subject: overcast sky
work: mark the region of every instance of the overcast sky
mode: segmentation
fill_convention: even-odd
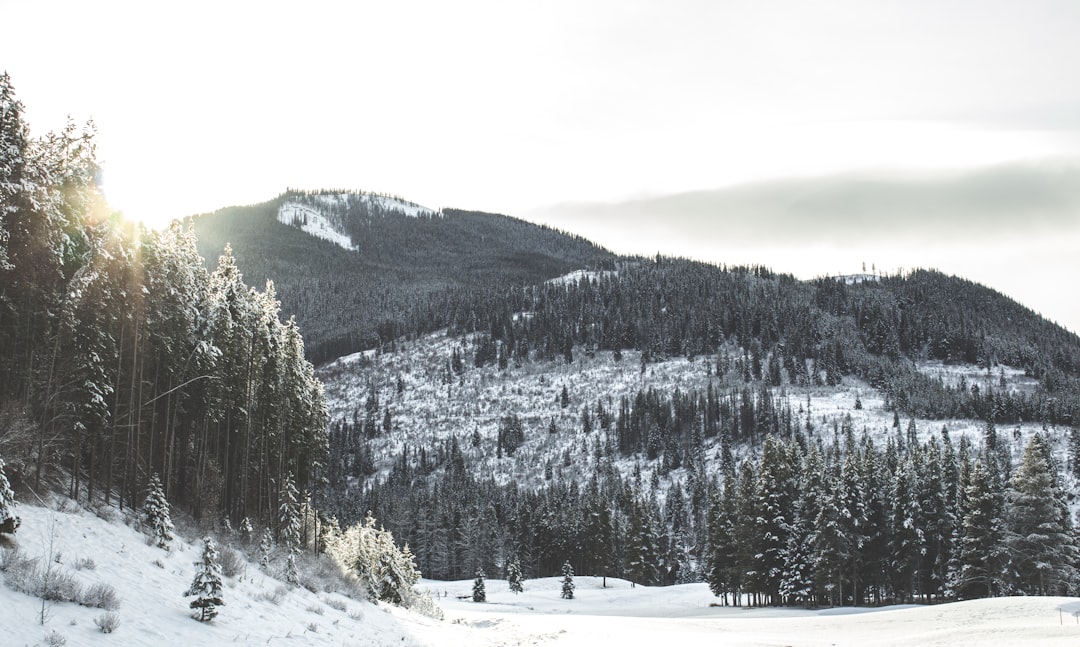
[[[584,234],[617,251],[682,255],[718,262],[763,264],[804,277],[860,271],[863,262],[884,271],[933,266],[996,288],[1075,331],[1080,330],[1080,298],[1073,282],[1080,274],[1080,87],[1080,3],[1072,1],[848,1],[484,2],[67,2],[0,0],[0,67],[9,71],[34,133],[60,128],[68,113],[78,122],[95,119],[108,199],[131,217],[156,220],[271,198],[286,188],[346,187],[392,193],[431,207],[451,206],[509,213]]]

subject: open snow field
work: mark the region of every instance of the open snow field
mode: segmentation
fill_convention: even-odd
[[[435,593],[447,616],[441,622],[393,607],[352,600],[340,594],[288,587],[250,563],[234,578],[226,578],[221,614],[209,625],[192,620],[184,593],[191,581],[201,546],[176,539],[168,552],[147,544],[144,536],[119,518],[108,522],[68,501],[42,507],[23,505],[17,509],[24,522],[14,540],[25,557],[51,556],[56,569],[73,575],[85,588],[98,583],[112,585],[121,598],[118,629],[109,635],[100,632],[93,621],[106,612],[69,603],[47,603],[43,625],[41,600],[0,585],[0,646],[63,645],[73,646],[266,645],[386,646],[611,645],[832,646],[977,645],[981,647],[1080,644],[1080,598],[1005,598],[921,607],[894,607],[882,609],[749,609],[709,607],[715,600],[703,583],[665,588],[633,587],[624,580],[608,579],[604,589],[599,578],[577,577],[575,600],[562,600],[559,577],[525,581],[525,593],[513,595],[503,580],[486,581],[488,603],[471,602],[472,581],[447,582],[423,581],[420,586]]]
[[[479,634],[503,635],[506,644],[530,644],[525,638],[531,635],[536,644],[602,646],[606,645],[757,646],[962,646],[1075,645],[1080,643],[1080,625],[1074,613],[1080,610],[1080,600],[1073,598],[1003,598],[929,606],[910,606],[875,609],[752,609],[709,607],[715,600],[704,583],[663,588],[631,587],[627,581],[607,579],[608,589],[603,589],[599,578],[577,577],[574,600],[561,600],[559,577],[525,582],[525,593],[511,594],[505,581],[486,581],[487,603],[477,603],[455,597],[472,594],[472,580],[450,583],[424,582],[434,590],[444,590],[450,595],[439,600],[449,621],[475,627]]]

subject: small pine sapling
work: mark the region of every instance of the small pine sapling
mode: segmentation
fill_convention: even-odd
[[[217,614],[217,607],[225,605],[222,599],[222,574],[215,545],[210,537],[205,537],[202,558],[194,563],[196,567],[196,573],[190,587],[184,595],[197,597],[189,604],[190,608],[198,610],[199,614],[193,617],[203,622],[210,622]]]
[[[265,572],[269,567],[270,559],[274,544],[272,534],[269,528],[265,528],[259,546],[260,556],[259,563]]]
[[[474,582],[472,598],[474,602],[479,603],[486,602],[485,577],[483,569],[477,569],[476,576]]]
[[[561,597],[568,600],[574,598],[574,591],[575,587],[573,579],[574,573],[571,565],[569,561],[566,561],[562,568],[562,572],[563,578],[562,582]]]
[[[510,562],[507,568],[507,577],[510,591],[514,593],[519,593],[523,592],[523,577],[518,559],[514,557]]]
[[[161,482],[156,474],[151,476],[147,496],[142,509],[144,520],[151,530],[157,546],[161,548],[168,548],[169,543],[173,538],[173,533],[174,528],[169,511],[169,505],[164,494]]]

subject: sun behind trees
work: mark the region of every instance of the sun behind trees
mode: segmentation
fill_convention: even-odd
[[[110,213],[99,188],[92,125],[79,135],[71,124],[64,132],[32,139],[8,76],[0,76],[0,375],[0,411],[18,422],[19,435],[7,438],[3,449],[12,481],[38,486],[47,478],[64,478],[70,496],[138,507],[151,474],[158,473],[167,500],[201,518],[251,519],[275,525],[279,482],[291,471],[299,492],[311,489],[315,461],[326,449],[326,413],[322,390],[304,353],[304,343],[294,320],[282,322],[272,283],[260,292],[245,285],[228,248],[211,274],[203,266],[191,228],[175,222],[163,231],[150,231]]]

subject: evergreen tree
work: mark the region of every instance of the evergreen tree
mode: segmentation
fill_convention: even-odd
[[[965,492],[964,515],[960,547],[959,570],[957,575],[956,592],[963,599],[990,597],[1000,592],[1001,555],[1003,538],[1003,521],[1001,517],[1001,498],[994,485],[993,480],[981,461],[977,461],[972,469],[969,484]]]
[[[0,457],[0,533],[9,534],[14,534],[21,523],[21,519],[14,514],[15,500],[14,495],[7,477],[5,473],[5,465],[3,459]]]
[[[521,571],[520,562],[516,556],[509,563],[507,567],[507,578],[510,592],[519,593],[523,592],[523,575]]]
[[[890,521],[891,539],[890,551],[892,556],[890,566],[893,579],[893,590],[902,601],[912,602],[916,591],[916,577],[925,548],[923,516],[916,489],[916,474],[912,459],[913,453],[908,453],[901,462],[893,482],[891,494],[892,504],[892,512]]]
[[[297,492],[291,471],[285,475],[279,496],[279,511],[278,518],[281,542],[290,553],[298,549],[300,542],[301,524],[300,507]]]
[[[564,599],[573,599],[575,587],[573,579],[574,573],[573,569],[569,561],[566,561],[562,568],[562,580],[561,597]]]
[[[274,545],[273,536],[269,528],[265,528],[263,532],[259,547],[259,562],[261,567],[265,570],[269,567],[271,555]]]
[[[155,473],[150,480],[147,496],[142,509],[144,522],[150,528],[158,547],[167,548],[169,543],[173,538],[172,532],[174,528],[169,511],[169,504],[165,497],[160,479]]]
[[[654,517],[655,512],[644,501],[638,501],[634,506],[631,516],[626,548],[626,575],[630,580],[650,586],[659,583],[659,562],[660,558],[659,535]]]
[[[217,607],[225,605],[222,599],[222,578],[221,567],[218,561],[218,554],[214,543],[210,537],[205,537],[202,558],[194,563],[196,567],[196,573],[190,587],[184,595],[197,597],[189,604],[190,608],[199,610],[196,619],[204,622],[210,622],[217,614]]]
[[[1076,584],[1076,566],[1078,554],[1068,507],[1064,498],[1048,444],[1043,434],[1035,434],[1027,444],[1021,464],[1012,477],[1007,494],[1005,544],[1008,561],[1007,566],[1008,582],[1012,590],[1021,594],[1050,595],[1066,595]]]
[[[473,586],[472,597],[473,602],[479,603],[486,602],[485,577],[483,569],[478,569],[476,573]]]
[[[818,514],[818,504],[824,487],[823,482],[824,478],[822,456],[818,447],[814,444],[804,459],[794,511],[794,519],[789,530],[788,541],[784,554],[784,570],[779,592],[788,604],[814,605],[815,600],[814,565],[814,521]]]
[[[787,551],[793,517],[793,499],[796,489],[793,473],[782,445],[770,435],[766,440],[758,472],[758,483],[755,489],[756,499],[755,535],[759,538],[754,567],[760,572],[761,590],[777,604],[782,581],[785,571],[785,555]]]

